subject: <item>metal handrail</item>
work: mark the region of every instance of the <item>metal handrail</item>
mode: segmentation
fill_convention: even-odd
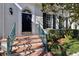
[[[45,47],[45,51],[47,51],[47,39],[46,35],[47,37],[47,32],[43,29],[43,25],[38,21],[39,28],[38,26],[39,33],[39,37],[40,36]]]
[[[48,33],[43,29],[43,25],[38,21],[37,20],[38,24],[43,31],[45,35],[46,34]]]
[[[16,23],[14,23],[11,30],[10,34],[8,35],[7,42],[7,54],[8,56],[13,55],[11,53],[12,49],[12,45],[16,36]]]

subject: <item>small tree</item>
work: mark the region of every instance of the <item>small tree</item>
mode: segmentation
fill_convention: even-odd
[[[49,13],[48,12],[53,12],[56,15],[56,14],[59,10],[62,10],[62,14],[63,14],[63,10],[65,10],[69,12],[69,17],[68,17],[68,20],[70,18],[72,19],[72,21],[70,21],[70,24],[72,24],[73,22],[76,22],[77,20],[79,20],[79,4],[78,3],[45,3],[45,4],[42,4],[42,7],[43,7],[43,12]],[[66,25],[66,28],[68,25]],[[62,20],[64,20],[64,18]],[[67,24],[67,23],[66,23]],[[61,25],[60,25],[61,26]]]

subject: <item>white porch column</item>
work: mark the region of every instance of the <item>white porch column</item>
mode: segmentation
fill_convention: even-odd
[[[5,39],[5,33],[4,32],[5,26],[4,26],[6,18],[5,20],[5,4],[3,2],[2,7],[2,15],[1,15],[2,17],[1,21],[2,19],[2,24],[1,22],[2,26],[1,24],[2,28],[2,39]],[[7,42],[2,42],[1,45],[1,49],[5,51],[7,51]]]
[[[56,29],[59,29],[59,20],[56,15]]]
[[[3,20],[2,23],[3,27],[2,25],[3,29],[2,27],[3,31],[2,35],[3,33],[3,40],[5,35],[4,32],[4,26],[5,28],[4,24],[5,16],[4,17],[5,12],[4,14],[5,10],[4,12],[5,8],[4,6],[5,6],[3,2],[3,8],[2,6],[3,11],[1,12],[3,13],[2,17],[3,15],[2,20]]]
[[[18,16],[17,25],[19,25],[15,28],[17,28],[17,36],[21,36],[22,34],[22,15],[20,14],[22,14],[21,10],[18,10]]]
[[[36,34],[36,20],[35,9],[35,5],[34,8],[32,10],[32,34]]]
[[[0,36],[1,38],[4,34],[3,25],[4,27],[4,7],[2,2],[0,5]]]
[[[51,21],[51,27],[53,30],[53,15],[52,14],[50,19]]]

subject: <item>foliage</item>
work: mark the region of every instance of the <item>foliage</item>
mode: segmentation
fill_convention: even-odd
[[[69,16],[74,20],[78,20],[79,18],[79,4],[77,3],[72,3],[70,4],[65,4],[66,6],[65,5],[64,9],[69,10],[70,13],[72,13],[74,14]]]
[[[77,3],[43,3],[42,6],[43,12],[54,12],[55,13],[60,10],[64,10],[69,11],[70,15],[69,18],[72,18],[73,21],[75,21],[79,19],[79,4]]]
[[[79,41],[74,39],[72,40],[68,40],[70,41],[66,43],[62,46],[65,48],[66,52],[67,56],[68,55],[79,52]]]
[[[50,48],[52,53],[55,55],[60,55],[61,54],[61,50],[60,45],[56,44],[53,44]]]
[[[48,13],[51,12],[56,15],[59,19],[59,29],[62,29],[64,27],[63,22],[65,19],[66,17],[68,19],[67,22],[69,19],[70,23],[70,25],[74,22],[79,23],[79,22],[77,22],[79,19],[79,4],[77,3],[43,3],[42,6],[42,10],[44,13]],[[65,13],[64,11],[68,12],[65,14],[67,14],[69,15],[65,17],[64,15]],[[61,14],[59,16],[59,12],[61,9]],[[67,25],[66,23],[66,30],[68,27],[68,23]],[[72,26],[69,26],[70,29],[71,27]],[[70,19],[71,19],[72,20],[70,20]]]
[[[61,33],[60,30],[49,30],[49,33],[51,33],[51,35],[48,35],[48,42],[50,42],[51,41],[52,44],[51,45],[48,45],[48,50],[51,51],[54,55],[62,55],[62,56],[69,55],[77,52],[79,52],[79,37],[78,36],[75,37],[74,31],[76,34],[79,35],[79,33],[77,33],[76,31],[79,31],[79,30],[61,30]],[[60,38],[63,38],[64,35],[64,39],[63,40],[64,40],[64,44],[61,45],[58,41],[58,40],[60,40]],[[64,32],[64,33],[63,32]],[[63,33],[63,34],[62,33]],[[50,40],[49,40],[50,39]],[[61,42],[62,42],[62,41]]]
[[[59,9],[56,3],[43,3],[42,6],[43,12],[47,12],[45,13],[50,12],[57,12]]]

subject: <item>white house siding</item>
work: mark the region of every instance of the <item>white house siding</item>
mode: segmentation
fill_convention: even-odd
[[[12,28],[12,26],[15,22],[16,24],[16,35],[20,35],[17,33],[20,33],[19,24],[19,20],[21,20],[20,16],[21,17],[20,13],[19,15],[20,10],[19,9],[15,4],[11,3],[5,3],[4,6],[4,30],[5,36],[6,38],[9,34]],[[10,8],[14,9],[13,10],[13,15],[10,14],[9,9]]]
[[[42,9],[42,4],[38,4],[40,3],[36,4],[35,5],[35,12],[36,18],[36,22],[39,21],[43,26],[43,12],[41,11]]]
[[[3,33],[3,3],[0,3],[0,37],[2,37]]]
[[[5,35],[4,35],[6,37],[8,36],[12,28],[12,26],[13,24],[16,23],[16,36],[20,36],[22,31],[22,17],[21,14],[23,9],[26,9],[27,8],[27,9],[30,9],[31,12],[32,12],[32,21],[33,23],[32,23],[32,33],[35,34],[38,32],[36,31],[37,29],[36,29],[36,21],[37,19],[40,20],[41,24],[43,20],[42,20],[42,12],[41,12],[41,9],[39,8],[39,4],[37,5],[36,4],[32,4],[32,3],[26,3],[25,4],[24,3],[23,4],[22,3],[21,4],[19,3],[20,6],[22,7],[22,10],[21,10],[14,3],[6,3],[4,4],[4,8],[2,8],[3,7],[2,4],[0,4],[0,37],[2,35],[3,31]],[[9,12],[9,8],[12,8],[13,9],[13,15],[10,14],[10,12]],[[1,20],[2,18],[4,18],[4,22],[3,22],[3,20]],[[1,16],[4,14],[4,17]],[[4,13],[2,13],[4,11]],[[4,30],[3,30],[4,27]],[[3,10],[3,9],[5,9]],[[3,24],[3,23],[5,23]],[[41,6],[42,7],[42,6]],[[3,26],[4,25],[4,26]]]
[[[42,5],[41,4],[37,4],[35,5],[35,9],[36,21],[36,27],[38,23],[39,22],[42,26],[43,28],[43,14],[41,10],[42,10],[41,7],[42,9]],[[37,26],[35,32],[36,30],[36,34],[38,34],[38,29],[37,31],[38,27]]]

